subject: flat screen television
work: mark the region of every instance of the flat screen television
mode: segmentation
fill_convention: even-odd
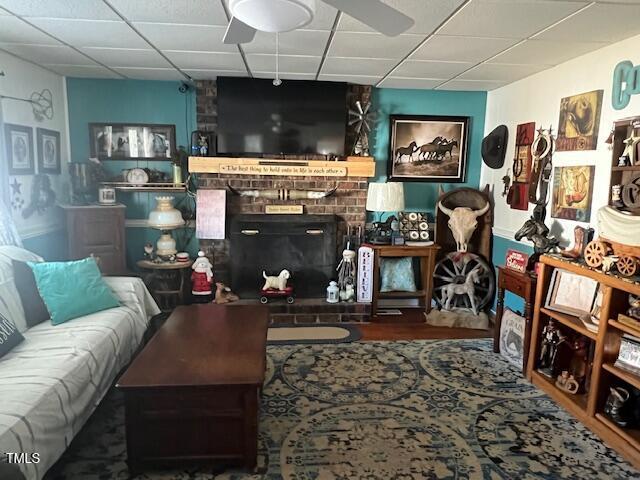
[[[279,86],[274,86],[269,79],[217,77],[218,155],[228,156],[270,154],[299,154],[344,155],[347,114],[347,83],[286,80]]]

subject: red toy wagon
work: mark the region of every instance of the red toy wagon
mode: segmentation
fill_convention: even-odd
[[[293,304],[295,300],[293,289],[293,287],[287,286],[284,290],[272,289],[261,290],[260,302],[263,304],[267,304],[271,299],[280,298],[286,298],[286,302],[289,304]]]

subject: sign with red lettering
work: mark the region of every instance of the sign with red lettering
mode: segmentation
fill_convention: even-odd
[[[506,267],[523,273],[525,272],[527,267],[529,256],[517,250],[510,249],[507,250],[506,259],[505,263]]]

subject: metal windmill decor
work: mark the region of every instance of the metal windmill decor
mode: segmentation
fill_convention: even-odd
[[[355,102],[355,109],[349,109],[349,119],[348,126],[355,129],[355,141],[352,150],[353,155],[369,156],[369,135],[377,119],[377,112],[371,110],[371,102],[362,102],[359,100]]]

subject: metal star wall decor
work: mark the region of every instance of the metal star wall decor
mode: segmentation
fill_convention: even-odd
[[[366,102],[364,104],[359,100],[355,102],[355,110],[350,108],[349,111],[349,120],[348,125],[354,128],[356,133],[356,138],[353,149],[353,153],[357,154],[361,153],[365,155],[369,155],[369,144],[368,137],[377,119],[377,112],[371,110],[371,102]]]
[[[12,189],[12,194],[15,195],[20,195],[21,193],[21,188],[22,184],[18,182],[17,178],[14,177],[13,181],[10,185]]]

